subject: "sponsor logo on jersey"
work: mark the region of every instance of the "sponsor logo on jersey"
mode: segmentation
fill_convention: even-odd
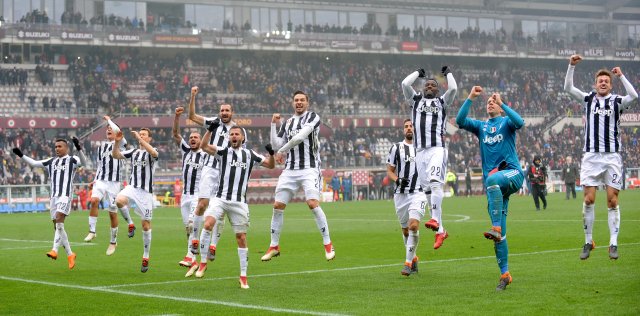
[[[609,116],[613,115],[613,109],[606,109],[594,108],[592,111],[593,114],[603,115],[605,116]]]
[[[132,162],[132,165],[135,166],[141,166],[143,167],[147,165],[147,161],[145,160],[136,160]]]
[[[247,163],[238,161],[233,160],[235,161],[232,161],[228,164],[232,167],[235,167],[245,169],[247,168]]]
[[[492,137],[486,135],[482,142],[486,144],[491,144],[498,143],[503,141],[503,136],[502,134],[498,134]]]

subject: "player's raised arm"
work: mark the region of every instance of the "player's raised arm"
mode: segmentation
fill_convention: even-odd
[[[220,125],[220,121],[219,119],[215,119],[207,128],[207,132],[205,133],[201,142],[200,147],[203,151],[211,155],[215,155],[216,154],[218,150],[217,146],[214,145],[216,144],[209,144],[211,140],[212,134]]]
[[[622,106],[626,106],[630,104],[637,99],[638,99],[638,94],[636,90],[635,90],[633,86],[624,75],[622,72],[620,67],[615,67],[612,69],[612,73],[619,77],[627,93],[627,95],[622,98]]]
[[[470,107],[473,101],[483,92],[483,88],[480,86],[473,86],[468,97],[462,105],[456,117],[456,123],[459,127],[463,128],[463,127],[468,125],[469,118],[467,117],[469,112]]]
[[[406,100],[411,100],[416,93],[412,86],[412,85],[418,77],[419,78],[425,78],[426,74],[424,69],[420,68],[410,74],[403,80],[401,84],[403,92],[404,95]]]
[[[272,117],[271,127],[270,132],[270,142],[274,150],[278,150],[285,144],[284,133],[284,129],[282,124],[279,132],[277,129],[277,125],[281,123],[281,117],[279,113],[274,113]]]
[[[196,114],[195,109],[195,100],[197,93],[198,95],[199,90],[197,86],[195,86],[191,88],[191,96],[189,106],[188,118],[196,123],[201,126],[203,126],[205,122],[205,118],[203,116]]]
[[[12,148],[12,152],[17,156],[22,159],[28,164],[32,167],[45,168],[45,163],[52,159],[41,160],[37,161],[23,154],[23,153],[20,148]]]
[[[265,148],[269,154],[269,155],[268,159],[263,160],[261,164],[261,166],[262,166],[269,169],[273,169],[275,166],[275,160],[274,155],[275,157],[275,152],[271,144],[267,144],[265,147]]]
[[[123,137],[121,130],[120,132],[116,134],[115,141],[115,142],[112,149],[111,156],[116,159],[124,159],[126,158],[121,151]]]
[[[184,107],[179,107],[175,109],[175,114],[172,131],[172,136],[174,141],[178,146],[182,141],[182,137],[179,133],[179,123],[181,115],[184,111]]]
[[[278,153],[284,153],[290,150],[290,149],[304,141],[313,131],[314,127],[313,126],[309,124],[305,124],[294,137],[293,137],[285,144],[278,150]]]
[[[514,110],[512,109],[503,102],[499,93],[495,93],[491,96],[497,104],[499,104],[502,109],[510,120],[510,121],[515,129],[519,129],[524,125],[524,121],[520,115]]]
[[[444,93],[443,98],[445,102],[446,106],[450,106],[453,102],[454,101],[457,94],[457,84],[449,67],[447,66],[443,66],[441,70],[443,76],[445,76],[447,80],[447,91]]]
[[[72,137],[72,141],[76,150],[78,153],[79,158],[80,162],[80,166],[84,166],[88,169],[87,162],[88,161],[80,144],[80,142],[78,138],[74,136]]]
[[[146,140],[141,137],[140,133],[136,131],[131,131],[132,135],[136,138],[141,146],[154,158],[158,158],[159,155],[156,149],[149,144]]]
[[[583,58],[579,55],[572,55],[570,58],[570,62],[565,78],[564,86],[564,90],[570,94],[573,97],[578,100],[582,100],[588,94],[574,87],[573,80],[573,76],[575,67]]]

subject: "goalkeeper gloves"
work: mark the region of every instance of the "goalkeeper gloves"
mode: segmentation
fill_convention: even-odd
[[[449,66],[444,65],[441,69],[441,71],[442,75],[446,77],[451,71],[449,67]]]
[[[421,78],[425,78],[426,76],[425,70],[422,68],[421,68],[417,69],[417,70],[419,74],[419,76],[417,77]]]
[[[23,153],[22,153],[21,149],[16,147],[17,148],[13,148],[12,150],[14,154],[21,158],[23,157]]]
[[[273,156],[275,152],[273,149],[271,144],[267,144],[265,147],[265,148],[270,155]]]
[[[221,124],[220,120],[221,119],[217,118],[212,121],[212,122],[208,127],[207,129],[211,132],[213,133]]]
[[[82,150],[79,139],[77,137],[73,136],[72,139],[72,141],[77,151],[78,151]]]

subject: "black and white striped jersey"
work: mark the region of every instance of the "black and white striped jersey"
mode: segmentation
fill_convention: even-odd
[[[209,142],[209,145],[214,145],[218,148],[227,147],[229,142],[229,131],[231,127],[236,125],[234,121],[230,121],[227,125],[221,123],[221,124],[212,135]],[[205,165],[214,168],[218,168],[218,160],[216,157],[209,155],[205,153]],[[205,119],[205,127],[208,127],[218,117],[210,117]]]
[[[200,149],[196,151],[192,151],[188,143],[182,138],[180,146],[182,151],[182,172],[183,190],[183,194],[195,195],[198,190],[198,185],[200,180],[205,159],[208,155]]]
[[[296,170],[311,168],[319,168],[321,164],[321,160],[319,154],[319,133],[321,121],[319,115],[312,111],[308,111],[299,116],[295,115],[282,124],[278,130],[277,137],[283,139],[285,144],[289,141],[305,126],[311,126],[313,130],[302,142],[289,150],[285,164],[285,169]]]
[[[254,165],[262,163],[266,158],[252,150],[244,148],[236,149],[229,147],[219,149],[215,154],[220,161],[220,169],[218,189],[215,196],[225,200],[246,203],[246,193],[250,176]]]
[[[79,157],[66,155],[62,157],[53,157],[41,162],[49,174],[51,197],[70,197],[73,183],[73,179],[76,171],[81,165]]]
[[[414,126],[414,147],[419,148],[445,147],[446,119],[446,106],[443,97],[431,98],[431,99],[424,97],[422,93],[418,93],[413,96],[411,119]]]
[[[594,91],[585,96],[583,101],[584,105],[585,121],[584,131],[585,139],[583,149],[584,152],[619,152],[621,148],[620,135],[620,118],[623,111],[622,104],[622,97],[615,94],[610,94],[605,97],[600,97]]]
[[[423,192],[418,180],[417,165],[415,161],[416,157],[416,149],[413,144],[408,144],[403,141],[394,144],[390,149],[386,164],[395,167],[395,174],[400,178],[405,178],[409,180],[409,184],[402,187],[398,185],[395,186],[394,193],[406,193]]]
[[[113,182],[117,182],[121,181],[121,173],[124,169],[124,162],[118,159],[113,158],[111,155],[115,141],[105,141],[100,144],[97,153],[97,169],[95,179],[98,180]],[[126,141],[124,138],[121,143],[120,152],[124,151],[126,148]]]
[[[139,188],[153,194],[153,181],[156,164],[158,157],[152,157],[146,150],[135,148],[122,152],[122,155],[130,160],[131,164],[131,171],[129,185],[131,185],[135,188]]]

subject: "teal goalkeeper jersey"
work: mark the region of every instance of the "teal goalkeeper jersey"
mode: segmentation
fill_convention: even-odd
[[[482,121],[466,117],[472,101],[467,99],[462,106],[456,120],[460,128],[464,129],[474,134],[478,137],[482,163],[483,177],[485,181],[491,171],[497,168],[503,169],[517,170],[522,173],[515,145],[516,139],[516,130],[520,128],[524,125],[523,119],[513,110],[503,103],[502,108],[508,116],[492,118],[486,121]],[[506,163],[501,168],[500,166],[502,162]]]

